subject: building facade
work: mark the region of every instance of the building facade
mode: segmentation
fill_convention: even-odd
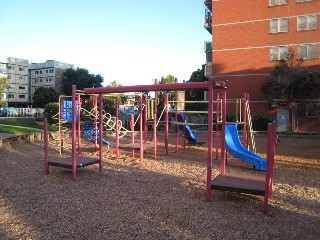
[[[0,65],[0,77],[4,77],[8,79],[8,87],[2,94],[5,101],[7,101],[9,106],[20,107],[24,107],[28,106],[29,102],[29,95],[30,97],[28,82],[29,84],[28,77],[28,70],[29,62],[28,60],[10,57],[1,60]]]
[[[28,60],[10,57],[0,57],[0,78],[4,77],[8,79],[8,88],[2,92],[2,99],[7,102],[9,107],[28,107],[32,105],[32,96],[38,87],[44,87],[48,88],[53,87],[60,95],[63,94],[63,87],[62,83],[63,79],[63,73],[66,69],[75,67],[73,64],[68,64],[57,61],[52,60],[48,60],[42,63],[29,63]]]
[[[232,0],[206,0],[205,27],[212,36],[212,42],[205,42],[205,50],[207,57],[207,64],[205,70],[206,75],[217,80],[228,80],[228,97],[233,98],[241,96],[244,92],[250,94],[250,102],[252,110],[252,115],[259,114],[272,114],[278,121],[278,130],[289,131],[320,131],[320,118],[319,107],[310,115],[306,109],[306,115],[300,114],[299,121],[293,118],[291,109],[287,106],[277,103],[271,108],[270,102],[265,99],[261,91],[261,86],[267,79],[270,73],[281,59],[285,58],[291,49],[296,53],[299,59],[303,59],[301,67],[309,71],[320,71],[319,49],[320,41],[319,21],[320,11],[320,0],[244,0],[240,1]]]
[[[62,83],[63,79],[63,73],[66,69],[71,68],[73,68],[73,64],[68,64],[52,60],[47,60],[46,62],[42,63],[33,63],[29,65],[30,90],[30,95],[32,96],[35,91],[40,87],[44,87],[49,88],[51,87],[55,89],[57,93],[62,94],[63,94],[63,87]],[[32,99],[30,99],[30,102],[32,102]]]

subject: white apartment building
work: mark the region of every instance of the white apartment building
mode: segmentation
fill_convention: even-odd
[[[32,102],[32,96],[36,89],[40,87],[51,87],[55,89],[59,94],[63,94],[63,90],[62,81],[63,73],[66,69],[75,67],[73,64],[68,64],[52,60],[48,60],[42,63],[31,63],[30,65],[28,60],[11,57],[3,57],[0,53],[0,78],[4,77],[8,79],[8,88],[0,94],[2,94],[2,98],[7,102],[9,106],[16,107],[28,107]]]
[[[1,59],[0,64],[0,77],[6,77],[8,80],[8,88],[2,93],[4,100],[8,102],[8,105],[13,106],[20,107],[24,107],[28,106],[30,94],[29,96],[28,66],[29,64],[28,60],[10,57],[5,58],[7,59]]]
[[[6,61],[4,61],[0,59],[0,78],[7,78],[7,66]],[[5,101],[7,102],[8,100],[8,95],[7,88],[5,91],[0,93],[1,94],[1,98]]]
[[[54,88],[59,94],[63,94],[63,88],[62,81],[63,73],[66,69],[71,68],[73,68],[73,64],[68,64],[52,60],[47,60],[46,62],[42,63],[33,63],[29,65],[29,70],[30,76],[29,74],[30,82],[30,96],[32,96],[36,89],[40,87]],[[32,97],[31,97],[30,102],[32,102]]]

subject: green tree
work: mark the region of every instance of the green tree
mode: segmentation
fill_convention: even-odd
[[[158,95],[158,104],[157,108],[158,116],[156,117],[160,117],[160,115],[164,107],[164,93],[161,91],[157,93]],[[161,80],[157,83],[160,84],[171,84],[175,83],[175,77],[172,75],[170,74],[165,77],[161,77]],[[170,91],[166,93],[172,96],[174,95],[174,91]]]
[[[287,106],[291,109],[294,122],[299,117],[296,113],[306,113],[306,106],[313,109],[317,108],[314,100],[320,98],[320,72],[311,72],[302,67],[303,62],[300,60],[296,60],[299,58],[291,48],[288,55],[284,60],[279,61],[275,67],[271,72],[265,83],[262,85],[261,90],[265,97],[266,98],[271,101],[277,101],[281,100],[287,102]],[[293,124],[293,130],[295,130],[295,126]]]
[[[207,81],[207,79],[204,74],[204,71],[205,65],[206,64],[202,65],[201,69],[198,69],[192,73],[188,82],[203,82]],[[186,100],[189,101],[203,101],[204,99],[204,91],[200,90],[191,91],[187,90],[186,93]],[[187,104],[186,107],[187,110],[194,111],[206,110],[207,108],[207,104],[205,103],[200,103],[198,104]]]
[[[114,80],[110,82],[106,87],[115,87],[122,86],[122,84],[117,82],[118,81]],[[118,99],[118,103],[121,105],[125,104],[126,101],[128,97],[126,96],[120,96]]]
[[[59,103],[57,102],[50,102],[52,103],[47,103],[45,106],[44,114],[47,118],[48,119],[48,123],[53,124],[54,124],[58,123],[58,119],[57,115],[59,111]]]
[[[4,77],[2,78],[0,78],[0,107],[2,107],[7,106],[7,102],[4,101],[2,92],[8,87],[8,79]]]
[[[308,72],[305,68],[302,68],[302,61],[300,60],[297,61],[297,56],[291,48],[286,59],[279,61],[275,68],[271,71],[269,76],[266,82],[262,85],[261,90],[265,97],[270,100],[275,99],[279,99],[288,101],[288,103],[294,103],[298,100],[301,100],[315,98],[320,98],[319,87],[319,73]]]
[[[85,88],[102,87],[103,78],[100,74],[94,75],[95,74],[90,74],[88,70],[83,68],[71,69],[71,68],[66,70],[63,74],[63,86],[64,92],[65,94],[70,96],[72,93],[71,87],[72,85],[76,85],[77,86],[77,90],[82,90]]]
[[[42,108],[47,104],[53,102],[58,102],[59,98],[59,94],[56,92],[54,88],[51,88],[39,87],[35,92],[32,97],[33,101],[33,106]]]
[[[175,83],[175,77],[172,75],[170,74],[165,77],[161,77],[161,81],[160,79],[159,84],[170,84]]]

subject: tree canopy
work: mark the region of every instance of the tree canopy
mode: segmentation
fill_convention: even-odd
[[[46,104],[53,102],[58,102],[59,98],[59,94],[56,92],[54,88],[51,88],[39,87],[35,92],[32,97],[33,101],[33,106],[37,107],[41,107],[41,108],[45,107]]]
[[[107,106],[106,109],[110,109],[111,110],[112,108],[112,111],[115,107],[116,100],[115,97],[105,97],[106,99],[104,104]],[[122,84],[117,82],[118,81],[114,80],[110,82],[107,86],[108,87],[117,87],[122,86]],[[126,100],[127,102],[128,97],[126,96],[121,96],[118,98],[118,102],[120,105],[125,104]]]
[[[202,65],[201,69],[198,68],[196,71],[192,72],[192,73],[188,82],[203,82],[207,81],[207,79],[204,74],[204,71],[205,65],[206,64]],[[204,99],[204,91],[200,90],[192,91],[187,90],[186,93],[186,100],[189,101],[203,101]],[[207,104],[203,103],[204,104],[201,103],[197,104],[187,104],[186,107],[187,110],[195,110],[193,111],[199,110],[203,110],[207,109]]]
[[[296,55],[291,49],[287,58],[288,59],[279,61],[275,68],[271,71],[269,76],[265,83],[262,85],[261,90],[265,97],[276,102],[282,100],[287,103],[287,106],[291,108],[294,114],[294,118],[302,116],[316,116],[317,101],[320,97],[320,72],[311,72],[306,68],[302,68],[302,61],[298,60]]]
[[[175,77],[172,75],[170,74],[165,77],[161,77],[161,80],[157,83],[162,84],[170,84],[175,83]]]
[[[82,90],[85,88],[102,87],[103,78],[100,74],[95,75],[90,73],[87,69],[81,68],[73,69],[71,68],[66,70],[63,74],[63,83],[62,81],[64,93],[67,95],[71,95],[72,93],[71,87],[72,85],[76,85],[77,86],[77,90]]]
[[[3,96],[1,93],[8,87],[8,79],[4,77],[2,78],[0,78],[0,107],[7,106],[7,102],[4,101]]]
[[[320,98],[320,72],[309,72],[300,68],[295,67],[291,66],[287,60],[281,60],[278,64],[271,72],[266,82],[262,85],[261,89],[265,97],[270,100],[275,99],[280,99],[285,100],[289,102],[294,102],[298,100],[311,99],[315,99]]]

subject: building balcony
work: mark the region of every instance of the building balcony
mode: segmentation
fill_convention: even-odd
[[[206,66],[205,64],[205,68],[204,71],[205,69],[204,73],[205,77],[209,77],[213,75],[212,72],[212,62],[207,62]]]
[[[0,74],[7,74],[8,73],[8,69],[4,68],[6,69],[1,68],[0,70]]]
[[[212,34],[212,15],[211,10],[210,12],[207,8],[205,11],[205,13],[204,26],[209,33]]]
[[[211,34],[212,34],[212,19],[210,19],[206,17],[205,20],[205,22],[204,26],[207,31]]]
[[[204,44],[204,52],[208,53],[206,52],[212,52],[212,42],[210,41],[205,41]]]
[[[212,12],[212,0],[205,0],[204,3],[208,9]]]

